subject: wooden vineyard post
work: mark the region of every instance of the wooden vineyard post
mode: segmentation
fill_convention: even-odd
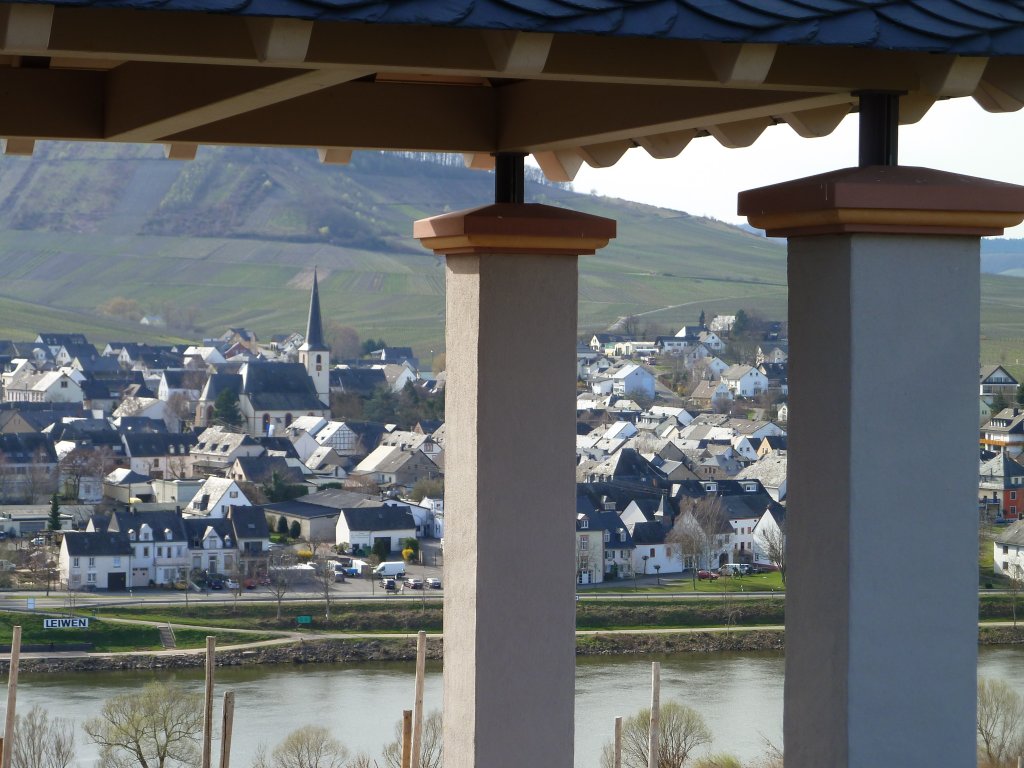
[[[659,738],[660,716],[660,662],[652,662],[652,681],[648,763],[648,768],[657,768],[659,761]]]
[[[16,624],[13,629],[9,674],[7,705],[5,727],[2,748],[2,757],[0,757],[0,768],[10,768],[14,742],[13,738],[16,714],[16,703],[22,627]]]
[[[410,710],[403,710],[402,745],[401,768],[411,768],[411,744],[413,712]]]
[[[214,667],[216,638],[212,636],[207,636],[206,644],[205,692],[201,768],[211,768],[212,750],[211,744],[213,725],[213,700],[214,678]]]
[[[421,630],[417,637],[417,651],[415,677],[415,689],[413,713],[411,748],[411,753],[414,766],[418,767],[422,758],[422,742],[423,704],[426,648],[426,632]]]
[[[234,691],[227,691],[224,695],[221,746],[220,768],[229,768],[231,744],[231,740],[233,725],[234,695]]]
[[[614,723],[614,757],[613,768],[621,768],[622,736],[622,726],[623,720],[622,716],[616,716]]]

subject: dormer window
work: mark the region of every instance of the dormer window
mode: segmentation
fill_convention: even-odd
[[[583,529],[588,529],[589,527],[589,520],[587,519],[583,519],[580,523],[580,528]]]
[[[133,529],[129,529],[128,534],[130,541],[136,541],[137,539],[137,534],[135,530]]]
[[[165,528],[164,530],[165,540],[171,541],[173,537],[173,533],[171,529],[169,528]]]

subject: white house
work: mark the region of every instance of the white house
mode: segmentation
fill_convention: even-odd
[[[721,379],[735,396],[752,398],[766,391],[768,387],[768,380],[766,376],[755,368],[748,365],[734,365],[722,373]]]
[[[596,378],[592,386],[592,391],[597,394],[615,394],[621,396],[641,395],[646,397],[653,398],[655,393],[655,378],[652,373],[642,366],[631,363],[623,363],[608,369],[603,376]]]
[[[251,506],[251,503],[234,480],[212,476],[207,478],[200,489],[184,509],[183,512],[187,515],[221,518],[225,516],[229,507],[236,506]]]
[[[758,480],[775,502],[785,501],[787,488],[787,454],[785,450],[776,450],[764,456],[738,473],[734,479],[739,480]]]
[[[721,352],[725,346],[720,337],[714,331],[703,331],[698,334],[698,339],[705,347],[713,352]]]
[[[1004,529],[996,538],[993,544],[994,565],[993,569],[995,574],[1007,576],[1020,580],[1024,580],[1024,521],[1017,521]]]
[[[129,570],[132,557],[132,547],[127,535],[119,533],[70,531],[64,534],[58,559],[58,568],[61,584],[71,589],[98,589],[125,590],[133,587]]]
[[[776,508],[775,512],[770,509],[766,510],[754,528],[753,537],[753,563],[758,566],[771,568],[775,567],[766,550],[766,543],[777,539],[780,535],[784,535],[784,527],[785,523],[784,512],[782,508]]]
[[[371,550],[376,542],[380,540],[386,541],[390,552],[401,551],[403,539],[416,538],[416,524],[408,506],[397,504],[382,504],[341,509],[336,528],[335,543],[339,544],[344,542],[367,551]]]

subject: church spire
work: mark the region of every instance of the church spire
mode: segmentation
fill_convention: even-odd
[[[311,350],[326,350],[327,348],[324,342],[318,287],[317,271],[315,266],[314,270],[305,341],[305,348]]]

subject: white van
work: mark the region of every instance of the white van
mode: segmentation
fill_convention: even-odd
[[[389,578],[404,579],[405,575],[405,563],[402,561],[387,561],[379,564],[373,571],[373,576],[377,578]]]

